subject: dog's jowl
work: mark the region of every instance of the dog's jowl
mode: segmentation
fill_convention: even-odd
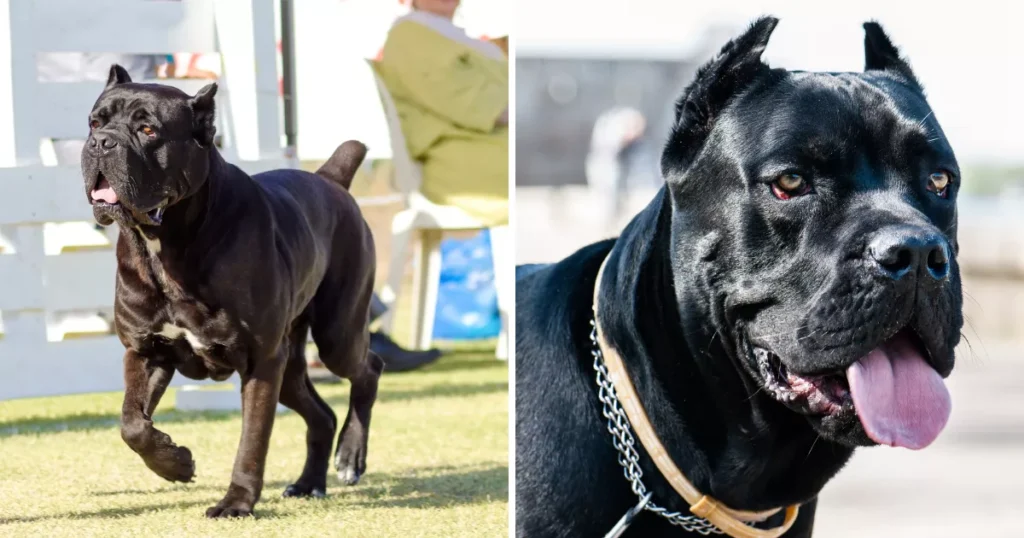
[[[334,411],[321,399],[307,376],[304,350],[310,330],[324,364],[333,372],[352,381],[351,403],[338,439],[335,460],[340,479],[353,485],[365,471],[369,421],[383,362],[368,350],[368,312],[376,263],[372,236],[347,188],[367,149],[353,140],[342,145],[316,175],[296,170],[275,170],[250,177],[223,159],[214,145],[214,97],[217,87],[213,83],[192,96],[167,86],[133,83],[121,67],[113,66],[107,84],[89,116],[89,137],[82,155],[85,193],[100,224],[118,223],[115,329],[126,350],[124,358],[125,395],[121,428],[122,438],[153,472],[170,481],[190,482],[196,472],[191,452],[154,427],[151,416],[175,371],[192,379],[225,379],[236,371],[242,379],[242,435],[225,498],[205,512],[210,517],[250,515],[261,494],[265,461],[278,401],[301,415],[308,426],[306,462],[297,481],[284,490],[286,496],[323,496],[337,422]]]
[[[810,536],[817,495],[858,447],[882,444],[921,450],[939,437],[952,407],[943,379],[951,373],[962,322],[955,205],[961,182],[959,166],[916,76],[878,24],[865,24],[865,69],[855,73],[800,72],[768,67],[760,58],[778,21],[763,17],[699,70],[677,103],[674,125],[660,160],[665,183],[650,205],[632,220],[619,238],[588,246],[557,264],[519,268],[516,301],[516,527],[522,537],[602,536],[647,492],[664,513],[644,509],[626,528],[626,536],[677,536],[704,530],[718,516],[688,502],[667,477],[666,467],[651,460],[651,442],[624,443],[623,429],[641,430],[614,410],[629,394],[611,359],[618,357],[666,457],[696,490],[715,501],[718,514],[787,536]],[[642,477],[627,463],[634,448]],[[791,507],[763,517],[742,512],[772,510]]]

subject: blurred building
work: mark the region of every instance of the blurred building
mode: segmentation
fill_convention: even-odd
[[[644,58],[621,58],[549,57],[519,53],[516,64],[516,185],[524,186],[587,184],[585,162],[590,149],[595,123],[601,114],[619,107],[629,107],[640,111],[646,120],[648,134],[634,151],[633,165],[644,168],[640,173],[653,174],[652,181],[658,178],[657,162],[664,136],[672,125],[674,101],[696,68],[695,62]]]

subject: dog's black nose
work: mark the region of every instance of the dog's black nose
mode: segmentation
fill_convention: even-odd
[[[883,271],[894,279],[899,279],[909,273],[925,272],[932,278],[939,280],[946,278],[949,272],[949,261],[948,244],[944,237],[936,232],[908,227],[891,227],[880,230],[869,243],[868,250],[869,256]]]
[[[117,145],[117,141],[108,135],[103,133],[94,133],[90,140],[90,147],[97,149],[101,148],[104,150],[109,150],[115,148]]]

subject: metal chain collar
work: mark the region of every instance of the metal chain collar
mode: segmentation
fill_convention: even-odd
[[[643,473],[639,464],[639,455],[635,447],[635,441],[629,421],[619,402],[615,389],[604,363],[597,337],[596,320],[592,316],[590,338],[592,343],[593,367],[596,373],[596,381],[599,389],[598,396],[603,405],[602,414],[607,420],[607,429],[612,436],[613,444],[618,452],[618,462],[623,469],[624,476],[630,483],[632,491],[640,500],[637,508],[650,511],[665,518],[672,524],[702,535],[723,534],[721,530],[705,519],[693,515],[670,511],[649,501],[651,496],[642,480]],[[626,527],[620,522],[613,531],[615,537],[622,533]],[[630,512],[635,516],[634,508],[627,512],[628,521],[631,521]]]

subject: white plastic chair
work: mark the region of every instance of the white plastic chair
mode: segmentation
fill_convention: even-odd
[[[440,205],[430,202],[419,191],[422,180],[422,168],[409,154],[396,107],[389,91],[374,69],[371,59],[370,65],[381,99],[389,129],[394,173],[393,184],[403,197],[406,208],[395,216],[392,222],[391,254],[388,277],[379,294],[381,299],[390,308],[381,318],[383,330],[390,331],[393,325],[396,301],[399,297],[410,246],[414,249],[413,301],[411,342],[415,349],[427,349],[431,346],[441,270],[440,244],[444,231],[481,230],[486,228],[480,221],[457,207]],[[502,327],[496,354],[500,358],[507,358],[507,306],[499,302]],[[497,252],[506,245],[496,245],[492,236],[492,252]],[[494,255],[497,276],[497,262],[502,257]],[[500,279],[496,278],[496,284],[501,284]]]

